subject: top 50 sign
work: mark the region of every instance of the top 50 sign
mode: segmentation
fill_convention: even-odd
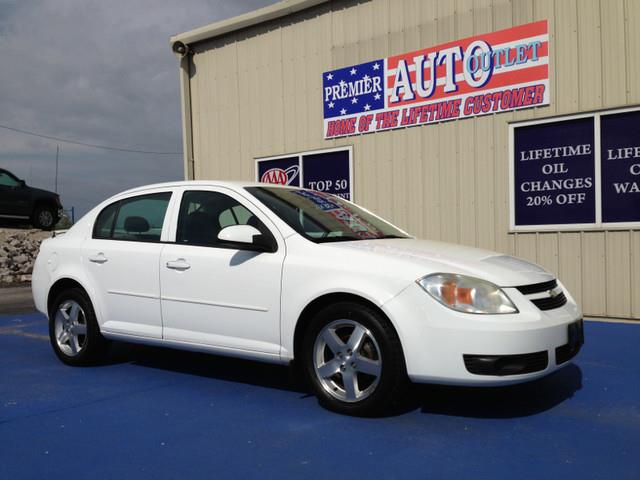
[[[323,75],[324,137],[330,138],[423,124],[549,104],[548,59],[548,35],[547,20],[536,22],[408,53],[330,71]]]

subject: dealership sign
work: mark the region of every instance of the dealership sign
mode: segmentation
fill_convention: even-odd
[[[323,73],[324,138],[332,138],[425,124],[549,104],[548,41],[547,20],[536,22],[416,51],[334,70]]]
[[[621,222],[640,222],[640,109],[614,115],[603,115],[600,120],[601,138],[602,195],[602,221],[606,223]]]
[[[510,125],[511,165],[511,230],[550,230],[628,227],[637,227],[640,223],[640,108],[577,115],[554,119],[522,122]]]
[[[261,158],[256,160],[256,180],[260,182],[300,187],[336,195],[349,200],[353,200],[352,181],[352,151],[351,147],[330,149],[276,157]]]

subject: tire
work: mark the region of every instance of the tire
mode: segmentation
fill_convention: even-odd
[[[78,288],[71,288],[60,293],[54,301],[49,317],[49,335],[52,347],[58,358],[65,364],[75,366],[95,364],[104,359],[107,347],[107,342],[101,334],[92,305],[85,292]]]
[[[395,330],[387,318],[375,309],[358,303],[345,301],[330,306],[317,313],[310,322],[304,334],[301,347],[304,374],[319,401],[325,408],[344,414],[362,416],[373,416],[381,414],[401,397],[408,382],[401,343]]]
[[[34,227],[44,230],[52,230],[55,226],[58,220],[56,212],[54,208],[46,205],[36,206],[33,212],[32,219],[32,223]]]

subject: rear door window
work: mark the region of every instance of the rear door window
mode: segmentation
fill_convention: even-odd
[[[107,239],[111,237],[114,220],[119,206],[119,201],[108,206],[102,210],[97,219],[94,226],[94,231],[93,238],[102,239]]]
[[[171,192],[158,193],[129,198],[108,206],[99,214],[94,227],[94,238],[101,238],[119,240],[151,242],[159,242],[160,240],[167,208],[171,197]]]

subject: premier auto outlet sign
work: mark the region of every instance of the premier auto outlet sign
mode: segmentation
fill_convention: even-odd
[[[419,125],[549,104],[548,43],[548,31],[547,20],[536,22],[415,51],[325,72],[323,78],[324,139]]]

